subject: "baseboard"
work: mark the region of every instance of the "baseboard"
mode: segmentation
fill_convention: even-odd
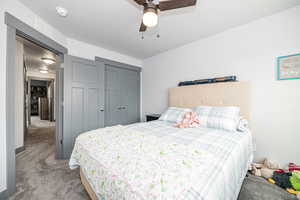
[[[3,190],[5,191],[0,192],[0,200],[7,200],[8,196],[7,190]]]
[[[20,147],[16,149],[15,150],[16,155],[17,154],[25,150],[25,146],[22,146]]]

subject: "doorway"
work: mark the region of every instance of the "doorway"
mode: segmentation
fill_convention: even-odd
[[[16,174],[17,192],[22,191],[22,188],[26,188],[26,183],[24,177],[28,179],[34,175],[38,174],[40,163],[46,162],[47,159],[55,161],[56,147],[56,115],[55,111],[56,89],[56,75],[59,71],[62,63],[58,55],[53,52],[38,45],[20,36],[16,36],[16,67],[15,102],[15,119],[16,127],[15,131],[16,159]]]
[[[7,12],[5,14],[5,22],[7,26],[7,51],[6,70],[7,74],[6,83],[6,122],[7,142],[6,140],[7,164],[6,170],[7,174],[6,181],[7,179],[7,187],[6,196],[9,196],[16,191],[16,152],[23,151],[24,149],[16,148],[16,143],[21,144],[20,147],[24,146],[25,134],[29,135],[29,129],[28,120],[31,120],[31,116],[28,113],[26,114],[25,110],[30,108],[26,108],[25,98],[26,100],[25,91],[26,86],[29,92],[28,81],[31,78],[29,76],[26,83],[25,74],[29,67],[24,67],[26,63],[22,62],[18,63],[24,68],[18,68],[16,60],[18,52],[17,51],[17,38],[19,37],[30,42],[38,47],[42,48],[55,54],[57,60],[62,66],[64,59],[64,55],[67,54],[67,49],[61,45],[24,23]],[[61,138],[62,136],[62,124],[63,116],[62,112],[63,108],[62,106],[63,98],[63,69],[61,67],[54,72],[54,85],[56,98],[53,99],[54,103],[54,109],[53,107],[55,125],[53,143],[55,145],[56,153],[55,151],[56,158],[60,158],[62,146]],[[22,114],[18,116],[18,108],[25,109]],[[18,91],[23,91],[24,96],[16,96]],[[23,103],[19,104],[16,103],[18,99],[23,99]],[[47,69],[38,68],[39,74]],[[22,133],[20,138],[16,133]],[[48,72],[49,73],[51,69],[49,67]],[[23,80],[19,78],[23,76]],[[19,125],[23,123],[23,127]],[[23,128],[23,132],[19,130]],[[21,69],[21,72],[17,71]],[[42,78],[39,75],[38,78]]]
[[[18,36],[16,38],[17,42],[16,49],[16,75],[18,78],[16,82],[16,138],[16,149],[17,157],[22,151],[26,151],[26,148],[33,149],[39,149],[34,147],[40,143],[46,143],[50,145],[49,148],[55,150],[56,129],[55,128],[55,101],[56,93],[55,95],[56,73],[60,68],[61,62],[58,56],[54,53],[22,37]],[[32,140],[37,138],[40,138],[34,144]]]

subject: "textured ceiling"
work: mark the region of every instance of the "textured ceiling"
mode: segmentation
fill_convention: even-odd
[[[300,0],[228,0],[224,1],[220,0],[199,0],[196,7],[187,8],[169,11],[160,13],[159,26],[145,34],[145,39],[141,41],[141,36],[138,31],[141,22],[142,12],[142,8],[138,6],[131,0],[61,0],[42,1],[40,0],[20,0],[23,4],[31,9],[40,16],[67,36],[73,38],[138,58],[147,58],[159,53],[185,44],[200,39],[249,22],[256,19],[273,14],[280,11],[300,4]],[[63,18],[58,16],[55,10],[55,6],[62,6],[69,10],[69,14],[67,18]],[[155,36],[157,32],[162,36],[158,40]]]

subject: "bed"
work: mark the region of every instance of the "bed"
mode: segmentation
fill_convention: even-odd
[[[80,166],[80,174],[82,182],[90,196],[92,200],[121,199],[175,199],[208,200],[227,200],[237,199],[242,183],[253,157],[253,151],[252,138],[250,130],[232,132],[223,130],[203,127],[181,129],[175,128],[173,123],[159,120],[145,123],[138,123],[125,126],[118,126],[95,130],[80,135],[76,140],[75,146],[69,163],[71,170]],[[250,95],[251,91],[250,84],[246,82],[239,82],[235,83],[222,83],[207,85],[181,87],[170,89],[169,94],[169,106],[192,107],[200,104],[217,106],[232,105],[241,107],[242,115],[249,119],[250,115]]]

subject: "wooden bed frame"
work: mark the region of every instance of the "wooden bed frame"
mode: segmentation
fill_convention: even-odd
[[[173,88],[169,90],[169,106],[191,108],[195,107],[199,105],[216,106],[239,106],[241,109],[241,115],[250,121],[251,117],[251,86],[250,82],[225,82],[223,83],[219,83],[198,85],[186,86],[179,87]],[[87,192],[92,200],[99,200],[96,194],[85,176],[83,171],[80,168],[80,174],[81,180]]]
[[[90,184],[88,181],[88,180],[85,176],[83,171],[80,167],[80,175],[81,181],[83,185],[91,199],[92,200],[98,200],[96,193],[95,193]]]

